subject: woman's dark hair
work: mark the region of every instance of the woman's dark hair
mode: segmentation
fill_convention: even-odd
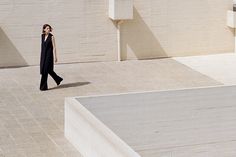
[[[45,33],[44,29],[48,26],[50,30],[50,33],[52,31],[52,27],[48,24],[44,24],[42,30],[43,35]]]

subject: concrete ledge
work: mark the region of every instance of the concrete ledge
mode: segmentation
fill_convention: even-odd
[[[236,114],[235,115],[236,108],[235,104],[236,100],[236,86],[220,86],[204,88],[188,89],[165,91],[156,91],[140,93],[129,93],[110,95],[66,98],[65,107],[65,135],[71,142],[81,153],[85,157],[158,157],[179,157],[184,155],[193,157],[206,156],[215,156],[215,154],[221,154],[220,156],[225,157],[226,154],[231,152],[236,146],[236,128],[235,124]]]
[[[65,135],[68,140],[75,146],[84,157],[141,157],[135,152],[124,142],[108,128],[94,116],[74,98],[65,98]]]
[[[228,10],[227,13],[227,26],[231,27],[232,28],[236,28],[236,12],[231,10]]]

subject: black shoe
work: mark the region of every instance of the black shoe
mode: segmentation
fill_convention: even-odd
[[[47,88],[43,89],[39,89],[42,91],[45,91],[49,89]]]
[[[62,83],[63,78],[60,78],[59,82],[57,82],[57,85],[60,85],[61,81]]]

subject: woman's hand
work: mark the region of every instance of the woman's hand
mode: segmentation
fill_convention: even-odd
[[[57,57],[55,57],[54,61],[56,64],[58,60]]]

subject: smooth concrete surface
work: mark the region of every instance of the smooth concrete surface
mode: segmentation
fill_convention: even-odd
[[[225,54],[211,55],[207,55],[188,57],[180,57],[172,58],[175,60],[180,63],[181,63],[190,68],[212,78],[213,79],[222,83],[225,85],[236,85],[236,72],[235,74],[236,68],[236,53],[227,53]]]
[[[84,154],[84,157],[95,156],[99,157],[114,156],[122,157],[122,155],[117,155],[109,152],[109,147],[117,147],[116,151],[125,152],[120,150],[120,147],[116,146],[117,142],[114,135],[110,134],[104,126],[105,125],[143,157],[204,157],[202,156],[213,157],[217,156],[224,157],[235,156],[236,138],[236,114],[235,116],[236,108],[235,104],[236,100],[236,86],[225,86],[221,87],[202,88],[194,89],[153,92],[118,94],[106,96],[96,96],[80,97],[76,98],[78,102],[73,102],[73,98],[67,98],[65,105],[66,111],[65,121],[69,123],[65,128],[69,130],[70,139],[80,148],[81,152],[85,152],[89,150],[90,153]],[[97,134],[108,139],[109,146],[105,145],[103,141],[98,138],[94,138]],[[123,154],[123,157],[134,157],[138,155],[127,155]],[[97,153],[98,147],[103,147],[102,152]],[[87,127],[84,123],[87,123]]]
[[[232,10],[228,10],[227,13],[227,26],[231,27],[232,28],[236,28],[236,12]]]
[[[141,157],[123,141],[108,128],[103,124],[87,110],[80,104],[78,102],[75,98],[66,98],[65,101],[65,137],[76,147],[83,157],[91,157],[89,156],[98,157]]]
[[[113,20],[124,20],[133,19],[133,0],[109,0],[109,17]]]
[[[0,40],[5,42],[0,42],[0,67],[9,66],[26,65],[39,65],[40,45],[42,24],[49,23],[54,28],[53,32],[55,36],[58,53],[60,63],[67,63],[97,61],[117,61],[117,39],[116,26],[113,21],[109,18],[109,0],[98,0],[94,1],[82,0],[51,0],[47,1],[29,0],[1,0],[0,5]],[[230,52],[234,51],[234,31],[226,25],[227,21],[226,13],[233,7],[233,0],[184,0],[178,1],[156,0],[134,0],[133,15],[133,20],[127,21],[122,25],[121,32],[121,42],[122,60],[136,59],[157,58],[169,56],[188,56],[204,54],[212,54]],[[7,47],[3,46],[7,43]],[[4,62],[1,61],[4,57]]]
[[[224,84],[194,70],[189,67],[170,58],[165,59],[115,62],[84,63],[74,64],[65,64],[55,65],[55,71],[64,78],[62,83],[58,88],[49,76],[49,86],[50,90],[43,92],[39,91],[40,76],[38,66],[34,66],[17,68],[6,68],[0,69],[0,156],[9,157],[81,157],[80,153],[76,150],[64,136],[64,97],[83,96],[129,92],[140,92],[154,90],[162,90],[223,85]],[[226,143],[225,147],[232,150]],[[222,68],[226,64],[222,64]],[[236,71],[232,71],[234,74]]]

